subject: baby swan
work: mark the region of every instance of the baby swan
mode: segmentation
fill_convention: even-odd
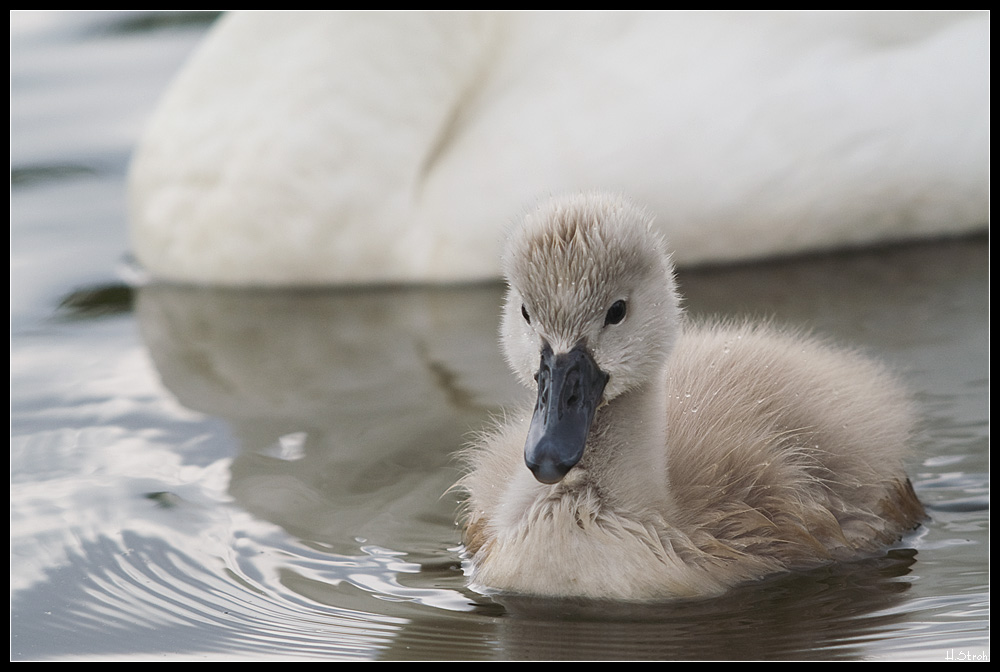
[[[473,584],[502,592],[632,600],[713,595],[737,584],[778,572],[863,556],[897,540],[925,515],[901,464],[912,421],[906,397],[878,364],[812,339],[766,326],[723,324],[693,325],[683,321],[668,251],[644,211],[615,195],[595,193],[552,200],[527,216],[510,240],[502,263],[509,285],[502,325],[502,344],[509,364],[525,384],[538,387],[533,416],[513,418],[468,449],[469,472],[459,484],[467,493],[464,542],[471,559]]]

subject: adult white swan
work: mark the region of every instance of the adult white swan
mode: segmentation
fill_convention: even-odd
[[[237,12],[221,19],[164,96],[139,144],[130,174],[131,234],[137,259],[155,276],[182,281],[239,285],[471,280],[496,277],[506,214],[530,206],[539,195],[591,188],[623,189],[648,204],[677,250],[678,263],[725,261],[983,228],[987,220],[989,121],[989,13],[285,13]]]
[[[509,287],[501,338],[508,361],[524,383],[538,389],[534,413],[512,414],[501,427],[483,436],[467,454],[471,469],[460,485],[468,492],[465,541],[477,585],[513,593],[624,599],[704,596],[773,573],[865,556],[893,542],[923,517],[923,510],[903,470],[902,457],[912,424],[906,396],[876,363],[805,337],[765,326],[684,324],[668,255],[648,216],[617,196],[592,194],[554,200],[531,213],[512,237],[503,264]]]

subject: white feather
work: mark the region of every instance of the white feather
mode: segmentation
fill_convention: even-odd
[[[646,203],[677,250],[677,263],[716,262],[984,229],[988,218],[989,112],[989,13],[461,13],[289,13],[239,12],[223,17],[166,93],[136,151],[130,175],[131,233],[135,254],[154,276],[181,281],[238,285],[453,281],[496,278],[505,221],[496,213],[517,212],[541,193],[565,193],[593,188],[623,190]]]

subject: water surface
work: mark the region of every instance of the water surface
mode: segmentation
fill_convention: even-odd
[[[501,286],[252,292],[128,284],[122,280],[127,251],[123,182],[129,153],[157,95],[204,31],[203,17],[115,14],[11,15],[11,657],[15,659],[309,658],[322,659],[663,659],[746,658],[946,660],[988,654],[988,247],[985,239],[945,241],[726,268],[681,271],[680,282],[690,314],[762,316],[824,333],[887,361],[912,389],[922,420],[908,469],[932,519],[880,558],[752,584],[717,599],[636,606],[482,596],[466,588],[457,526],[454,452],[500,409],[526,401],[495,346]]]

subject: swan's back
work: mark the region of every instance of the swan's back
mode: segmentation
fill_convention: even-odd
[[[131,236],[136,259],[155,276],[174,281],[231,285],[311,285],[328,283],[447,282],[497,278],[503,216],[531,202],[532,196],[603,184],[631,191],[651,208],[677,248],[677,263],[716,263],[887,241],[984,230],[989,218],[990,14],[978,13],[554,13],[525,12],[291,13],[237,12],[221,19],[164,97],[141,140],[129,173]]]

